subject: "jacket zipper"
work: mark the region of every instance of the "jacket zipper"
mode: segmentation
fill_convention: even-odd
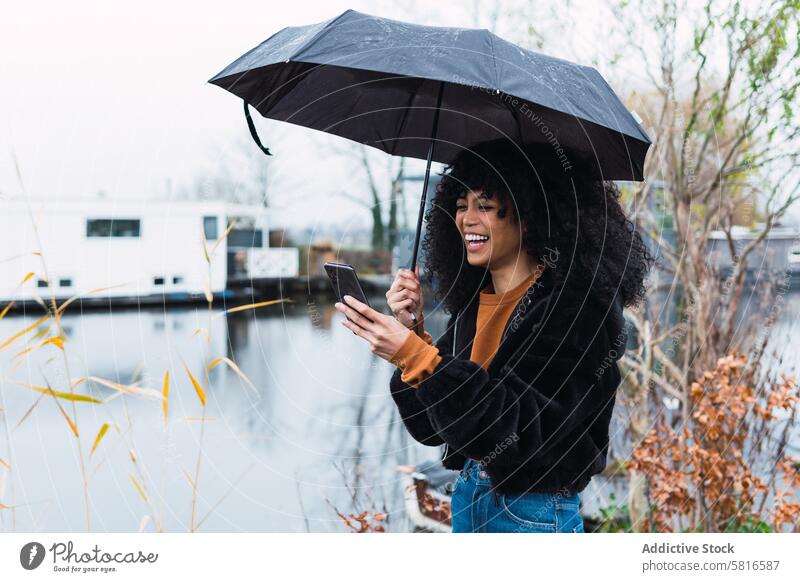
[[[512,315],[506,322],[500,342],[502,343],[505,339],[513,319],[514,319],[518,316],[519,308],[518,304]],[[455,358],[455,349],[457,341],[457,333],[458,321],[461,311],[461,310],[458,311],[454,324],[454,331],[451,349],[451,355]],[[447,456],[449,448],[449,444],[445,442],[444,452],[441,458],[442,462]],[[525,301],[527,298],[527,304],[531,303],[526,294],[521,301]]]
[[[507,335],[512,322],[519,314],[520,305],[518,303],[511,317],[507,320],[503,331],[501,335],[500,343],[503,343]],[[457,331],[458,321],[461,311],[461,309],[457,314],[455,319],[453,340],[451,348],[451,353],[454,358],[455,356],[455,349],[457,341]],[[527,307],[530,307],[531,302],[526,289],[526,293],[523,297],[520,303],[525,302]],[[447,457],[449,446],[447,442],[445,442],[444,452],[441,458],[442,462]],[[494,498],[496,505],[498,502],[497,495],[498,495],[497,491],[493,489]]]
[[[454,329],[453,340],[451,348],[451,355],[455,358],[455,350],[457,335],[457,330],[458,318],[460,314],[460,310],[456,316],[454,325]],[[447,456],[449,447],[448,443],[445,442],[444,452],[442,456],[442,462]]]
[[[455,350],[457,335],[457,330],[458,318],[460,314],[460,310],[456,317],[456,319],[454,325],[454,331],[453,342],[451,347],[451,351],[453,358],[455,355]]]

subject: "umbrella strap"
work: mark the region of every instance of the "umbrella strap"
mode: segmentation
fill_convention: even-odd
[[[249,107],[247,102],[243,100],[244,113],[251,136],[254,141],[261,151],[266,155],[272,155],[268,148],[263,145],[257,133],[256,128],[249,111]]]

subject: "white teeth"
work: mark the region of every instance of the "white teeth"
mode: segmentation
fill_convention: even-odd
[[[464,238],[468,241],[484,241],[488,240],[489,237],[481,235],[471,234],[466,234]]]

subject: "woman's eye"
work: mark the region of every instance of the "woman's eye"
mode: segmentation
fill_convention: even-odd
[[[479,208],[483,211],[488,211],[493,209],[495,207],[491,206],[482,206]]]
[[[456,210],[459,211],[461,211],[466,210],[467,207],[465,206],[456,206]]]

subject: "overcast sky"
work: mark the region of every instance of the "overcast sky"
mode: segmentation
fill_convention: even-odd
[[[455,26],[471,26],[474,16],[463,1],[424,2],[426,14],[415,19],[412,2],[319,1],[287,2],[230,0],[223,2],[21,2],[5,8],[0,30],[0,194],[11,197],[20,193],[10,153],[15,151],[30,196],[91,197],[102,190],[110,197],[145,199],[165,195],[168,179],[174,192],[215,169],[219,157],[247,136],[239,99],[206,81],[237,57],[283,27],[322,21],[350,8],[401,19]],[[276,221],[288,226],[345,219],[367,224],[369,216],[348,202],[324,196],[333,189],[364,187],[340,163],[330,161],[318,132],[261,119],[257,120],[266,144],[276,153],[274,168],[281,191],[274,193],[276,202],[286,208],[298,191],[319,193],[277,214]],[[588,9],[575,10],[579,26],[593,26]],[[576,47],[553,46],[550,55],[569,57]],[[597,36],[586,34],[584,50],[590,54]]]
[[[205,82],[236,57],[284,26],[323,20],[348,8],[345,2],[305,2],[301,3],[281,2],[96,2],[15,4],[12,18],[4,18],[0,26],[0,72],[3,90],[0,96],[0,191],[7,195],[19,193],[10,153],[12,146],[20,162],[28,193],[33,196],[82,197],[105,191],[109,197],[136,197],[144,199],[165,194],[168,178],[174,190],[215,167],[217,155],[246,133],[239,99]],[[281,159],[298,158],[272,143],[267,134],[265,141],[282,154]],[[298,141],[311,132],[300,129]]]

